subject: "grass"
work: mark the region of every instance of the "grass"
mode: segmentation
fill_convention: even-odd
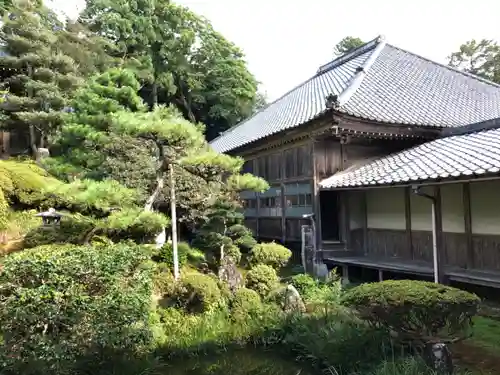
[[[474,345],[483,348],[495,354],[500,353],[500,321],[485,317],[478,316],[474,318],[474,322],[473,337],[468,341]],[[500,354],[499,357],[500,360]]]

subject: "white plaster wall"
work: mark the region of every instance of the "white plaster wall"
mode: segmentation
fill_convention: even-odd
[[[470,184],[471,215],[472,233],[477,234],[489,234],[496,235],[500,234],[500,181],[487,181],[483,182],[476,182]]]
[[[463,191],[462,184],[451,184],[449,185],[441,185],[442,218],[442,226],[444,232],[461,233],[465,232],[464,210],[463,205]]]
[[[367,224],[368,228],[401,230],[406,228],[405,219],[404,190],[403,188],[379,188],[367,190]]]
[[[350,221],[349,226],[350,230],[358,229],[363,227],[363,219],[364,214],[363,203],[363,192],[359,191],[350,191],[348,194],[348,199],[349,221]]]
[[[411,229],[414,230],[428,231],[432,231],[432,205],[431,200],[417,195],[411,192],[410,197],[411,221]],[[433,188],[427,187],[421,187],[421,191],[430,195],[433,195]]]

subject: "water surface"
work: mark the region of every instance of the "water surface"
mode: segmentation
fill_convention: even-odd
[[[179,361],[172,363],[168,368],[166,374],[171,375],[317,375],[303,365],[297,363],[292,359],[286,358],[274,352],[254,349],[240,349],[242,350],[232,351]]]

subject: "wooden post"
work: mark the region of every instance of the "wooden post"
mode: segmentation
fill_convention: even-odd
[[[434,271],[435,281],[443,284],[445,283],[444,266],[443,246],[442,223],[442,212],[441,191],[439,186],[434,186],[434,199],[432,203],[433,223],[433,234],[435,242],[434,243]]]
[[[318,175],[316,165],[316,138],[313,137],[311,138],[312,142],[311,149],[312,155],[311,159],[312,163],[312,178],[313,206],[313,210],[315,215],[316,225],[316,234],[315,232],[316,240],[316,249],[319,249],[321,252],[322,236],[322,230],[320,204],[320,193],[318,183]]]
[[[411,188],[407,187],[404,192],[405,206],[405,213],[406,233],[406,237],[408,250],[410,255],[410,259],[414,259],[413,245],[412,240],[412,234],[411,211],[411,206],[410,189]]]
[[[286,204],[285,187],[282,181],[280,185],[281,189],[281,203],[282,209],[281,211],[282,215],[281,219],[282,237],[282,242],[284,245],[287,239],[286,232]],[[283,180],[285,175],[285,158],[284,151],[279,152],[279,157],[280,163],[279,168],[280,180]]]
[[[380,269],[379,268],[378,273],[379,282],[383,281],[383,270]]]
[[[343,211],[343,219],[344,223],[343,225],[345,232],[345,249],[350,251],[351,247],[351,241],[350,218],[350,191],[346,191],[341,194],[343,205],[342,203]]]
[[[260,193],[256,193],[256,238],[259,239],[260,235]],[[254,166],[253,164],[254,170],[254,175],[256,176],[260,176],[259,171],[259,165],[258,158],[254,158],[253,160]]]
[[[464,227],[466,239],[467,257],[467,261],[466,268],[469,269],[474,268],[474,262],[475,264],[474,255],[474,251],[472,233],[472,223],[470,201],[470,184],[465,182],[462,186],[463,198],[464,223]]]
[[[349,274],[349,270],[348,265],[343,265],[342,268],[342,279],[341,281],[342,285],[347,285],[350,283]]]
[[[366,255],[368,254],[368,241],[367,210],[367,194],[366,190],[362,192],[362,212],[363,218],[362,216],[363,222],[362,221],[363,236],[363,254]]]

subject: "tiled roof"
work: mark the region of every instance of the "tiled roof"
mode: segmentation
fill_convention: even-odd
[[[379,159],[362,166],[338,173],[320,182],[320,187],[324,189],[368,186],[394,184],[403,184],[423,181],[465,176],[476,176],[500,172],[500,129],[492,129],[469,134],[453,136],[438,139]]]
[[[381,122],[426,126],[455,127],[486,120],[500,116],[500,86],[495,84],[426,59],[385,43],[382,38],[377,38],[356,50],[321,67],[315,76],[295,88],[253,116],[227,131],[210,143],[216,151],[226,152],[287,129],[294,128],[311,120],[326,112],[325,97],[331,94],[338,96],[338,106],[335,111]]]

